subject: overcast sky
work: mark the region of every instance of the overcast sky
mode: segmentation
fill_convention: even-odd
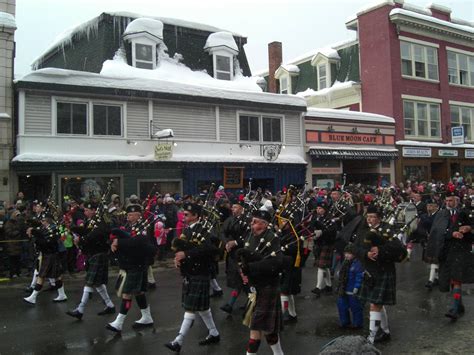
[[[16,14],[17,28],[15,39],[17,46],[15,68],[15,73],[20,76],[30,72],[30,65],[49,45],[59,35],[66,30],[90,19],[105,11],[129,11],[153,16],[170,17],[202,23],[239,33],[247,37],[248,42],[245,48],[252,72],[268,68],[267,43],[280,40],[283,44],[283,59],[287,61],[314,49],[355,37],[355,33],[345,29],[345,21],[360,9],[377,1],[371,0],[203,0],[84,0],[77,1],[67,0],[17,0]],[[451,8],[453,17],[460,18],[474,22],[474,0],[439,0],[434,2]],[[420,6],[425,6],[430,0],[405,1]]]

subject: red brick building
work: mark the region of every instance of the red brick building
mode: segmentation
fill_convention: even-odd
[[[399,0],[385,1],[357,13],[355,17],[346,23],[346,27],[356,32],[356,40],[326,48],[316,50],[305,60],[299,59],[282,64],[277,71],[276,79],[289,81],[289,93],[299,94],[305,97],[309,107],[348,109],[384,115],[395,118],[395,139],[399,157],[396,161],[396,182],[408,179],[436,179],[445,180],[459,172],[465,176],[474,175],[474,23],[452,17],[450,8],[433,4],[426,8],[417,7]],[[451,145],[451,127],[464,126],[465,144]],[[308,62],[313,67],[311,72],[307,67]],[[311,78],[301,79],[310,73]]]

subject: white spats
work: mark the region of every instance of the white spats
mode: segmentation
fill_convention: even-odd
[[[387,314],[386,309],[387,308],[383,307],[381,313],[381,319],[380,326],[382,330],[386,333],[388,333],[390,332],[388,324],[388,318]]]
[[[125,321],[126,315],[124,314],[119,313],[117,316],[117,317],[113,322],[108,324],[109,327],[108,328],[114,331],[120,332],[122,330],[124,321]]]
[[[209,308],[208,310],[200,312],[198,312],[203,321],[208,329],[211,336],[218,336],[219,334],[214,322],[211,311]]]
[[[28,303],[33,304],[33,305],[36,304],[37,294],[38,296],[39,291],[34,290],[30,296],[23,299]]]
[[[53,302],[64,302],[68,299],[66,295],[64,290],[64,286],[62,286],[56,291],[58,291],[58,295],[54,300],[53,298]]]
[[[107,307],[112,308],[114,307],[114,305],[110,298],[109,293],[108,295],[107,289],[105,284],[102,285],[96,288],[96,290],[99,294],[103,300]]]
[[[77,308],[77,311],[81,313],[84,313],[85,307],[90,298],[91,293],[92,295],[93,290],[91,287],[87,286],[85,286],[83,290],[81,301]]]
[[[141,311],[141,317],[137,322],[136,320],[135,324],[140,325],[153,325],[154,322],[152,317],[151,315],[150,306],[147,306],[147,308],[139,310]]]
[[[276,344],[270,345],[272,351],[274,355],[284,355],[282,348],[281,349],[280,339],[278,339],[278,342]]]

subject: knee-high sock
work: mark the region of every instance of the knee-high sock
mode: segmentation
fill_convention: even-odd
[[[331,277],[331,273],[329,268],[326,268],[324,274],[324,279],[326,286],[327,286],[331,287],[332,285]]]
[[[454,312],[458,312],[459,308],[459,307],[462,303],[462,291],[461,286],[455,286],[457,287],[453,288],[453,308]]]
[[[289,298],[288,307],[288,311],[290,315],[290,316],[295,317],[297,316],[295,305],[295,300],[293,295],[290,295]]]
[[[210,280],[210,284],[212,289],[215,291],[222,291],[222,289],[219,285],[216,279],[214,278]]]
[[[271,349],[273,353],[273,355],[284,355],[282,348],[281,347],[280,340],[279,338],[276,344],[270,345]]]
[[[156,283],[154,276],[152,267],[150,266],[148,267],[147,276],[147,282],[152,284]]]
[[[250,338],[247,347],[247,351],[246,355],[256,355],[258,351],[261,341],[261,340],[254,339]]]
[[[148,307],[147,300],[145,294],[140,294],[135,296],[137,304],[138,305],[140,309],[144,309]]]
[[[288,310],[289,304],[289,297],[286,295],[281,294],[280,298],[281,302],[281,306],[282,310],[283,313]]]
[[[317,283],[316,287],[321,290],[324,288],[324,269],[320,268],[318,268],[317,275]]]
[[[376,335],[379,328],[379,324],[381,321],[381,312],[370,311],[370,316],[369,321],[370,319],[369,327],[370,333],[368,339],[369,342],[373,343]]]
[[[130,309],[132,305],[132,300],[124,299],[122,299],[120,310],[120,314],[127,315],[127,314]]]
[[[93,288],[88,286],[85,286],[83,290],[81,301],[78,306],[77,309],[78,312],[83,313],[84,313],[85,307],[90,297],[90,296],[93,292]]]
[[[34,269],[34,271],[30,287],[33,288],[35,287],[39,272],[37,271],[39,270]]]
[[[114,305],[110,298],[109,293],[108,295],[107,289],[105,284],[100,285],[102,286],[96,287],[96,291],[97,291],[105,303],[107,307],[111,308],[115,306]]]
[[[436,264],[431,264],[430,266],[430,270],[429,281],[434,282],[437,277],[438,265]]]
[[[177,343],[181,345],[182,345],[184,338],[189,331],[193,324],[195,319],[195,313],[185,312],[184,315],[183,321],[178,335],[173,342]]]
[[[388,317],[385,306],[384,308],[383,306],[381,313],[381,319],[380,326],[382,330],[386,333],[390,333],[389,327],[388,324]]]
[[[205,311],[198,312],[200,316],[204,322],[209,331],[209,334],[213,336],[215,336],[219,335],[219,333],[216,327],[213,319],[212,314],[210,309],[209,309]]]

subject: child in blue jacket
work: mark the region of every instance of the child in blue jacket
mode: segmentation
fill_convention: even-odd
[[[363,324],[363,308],[359,300],[356,296],[361,286],[363,278],[364,270],[360,262],[354,256],[354,248],[352,244],[348,244],[344,250],[345,259],[341,268],[339,275],[339,281],[337,305],[339,314],[340,323],[341,327],[348,328],[362,328]],[[352,323],[351,320],[351,314],[352,312]]]

